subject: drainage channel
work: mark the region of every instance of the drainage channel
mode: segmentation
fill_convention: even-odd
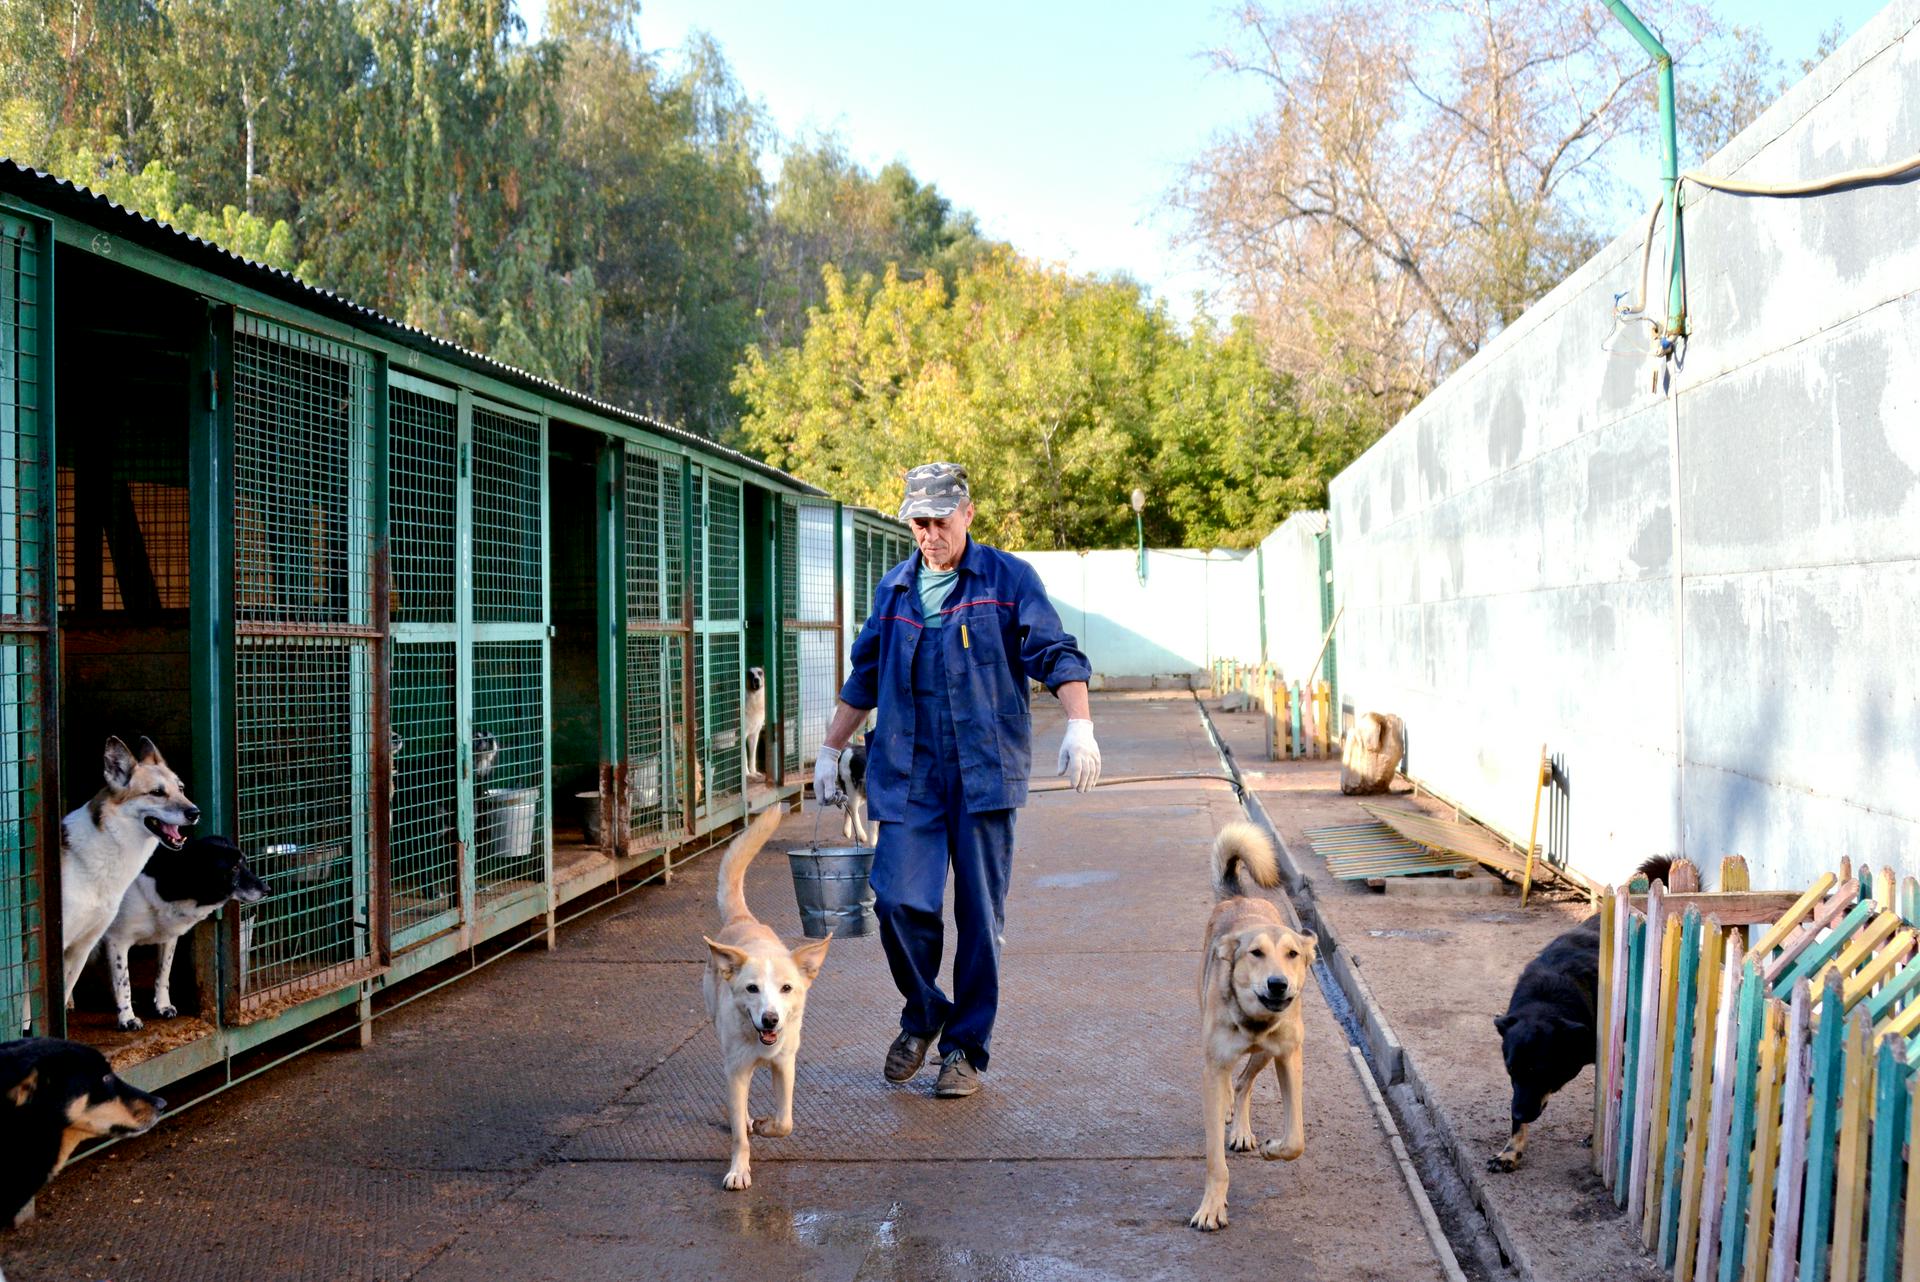
[[[1487,1282],[1530,1277],[1531,1271],[1502,1247],[1500,1228],[1487,1217],[1482,1200],[1462,1176],[1456,1156],[1461,1150],[1415,1088],[1405,1053],[1325,919],[1317,911],[1309,888],[1256,793],[1248,787],[1231,749],[1222,738],[1197,690],[1194,695],[1197,712],[1224,770],[1231,777],[1247,818],[1267,833],[1281,857],[1283,902],[1293,919],[1316,931],[1321,944],[1313,972],[1328,1008],[1344,1032],[1356,1071],[1373,1102],[1376,1118],[1405,1177],[1410,1194],[1449,1282],[1471,1278]]]

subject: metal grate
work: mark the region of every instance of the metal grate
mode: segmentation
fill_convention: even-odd
[[[782,716],[786,731],[786,764],[789,771],[802,769],[816,758],[830,720],[839,683],[842,641],[839,627],[837,513],[833,505],[815,500],[788,498],[782,502],[782,610],[784,633],[782,644]]]
[[[393,622],[420,623],[454,623],[456,615],[457,408],[455,403],[397,387],[389,391],[390,509],[393,590],[390,609]]]
[[[681,507],[681,462],[675,457],[654,455],[628,447],[626,459],[626,531],[628,590],[627,605],[629,621],[671,622],[681,620],[684,588]]]
[[[28,1033],[45,1033],[48,1013],[45,1007],[45,915],[41,892],[41,769],[38,732],[41,707],[39,638],[0,637],[0,1041]]]
[[[683,730],[680,714],[682,701],[684,638],[676,633],[632,633],[627,640],[627,708],[628,780],[630,792],[631,834],[636,840],[668,836],[681,830],[684,777],[681,770]]]
[[[535,640],[481,642],[474,647],[474,782],[476,798],[476,879],[482,895],[499,895],[545,880],[548,816],[546,791],[545,676],[544,642]]]
[[[744,674],[740,654],[740,635],[736,632],[713,632],[700,637],[702,655],[697,679],[705,681],[706,705],[701,728],[706,749],[705,792],[708,811],[738,795],[742,788],[741,706],[744,694]]]
[[[460,889],[456,645],[453,641],[395,644],[393,670],[394,793],[391,832],[391,873],[394,893],[393,928],[396,934],[422,925],[459,906]]]
[[[46,1004],[47,922],[43,875],[43,680],[44,633],[12,634],[11,628],[44,627],[48,620],[48,556],[48,541],[55,534],[45,510],[44,483],[49,462],[40,415],[42,335],[40,234],[35,227],[0,210],[0,1039],[50,1031]]]
[[[781,730],[783,780],[802,769],[802,754],[799,718],[800,704],[800,685],[799,640],[791,625],[798,608],[798,542],[798,505],[793,498],[782,498],[780,505],[780,522],[778,536],[780,568],[778,585],[779,613],[783,621],[779,647],[779,702],[778,717]]]
[[[714,621],[733,621],[741,618],[741,490],[738,481],[710,475],[706,514],[709,556],[706,571],[707,595],[707,619]]]
[[[706,569],[707,557],[706,548],[708,531],[705,469],[696,465],[692,468],[691,499],[687,518],[691,524],[693,536],[690,541],[692,556],[689,572],[694,606],[694,619],[703,621],[709,618],[707,607]]]
[[[245,316],[236,327],[234,352],[235,512],[235,607],[238,620],[309,625],[366,625],[371,617],[370,463],[366,427],[370,361],[363,352]]]
[[[187,472],[187,435],[185,422],[162,415],[135,423],[92,424],[85,439],[64,442],[58,472],[59,598],[62,609],[145,612],[189,609],[190,511]],[[80,556],[83,529],[89,560]]]
[[[545,622],[542,550],[542,506],[543,484],[542,432],[539,422],[478,405],[472,410],[474,618],[482,622]]]
[[[242,636],[236,655],[238,841],[273,890],[243,925],[239,974],[240,994],[250,997],[278,987],[329,987],[353,977],[370,952],[368,926],[368,780],[371,771],[370,708],[373,651],[369,641],[338,637],[258,638]]]

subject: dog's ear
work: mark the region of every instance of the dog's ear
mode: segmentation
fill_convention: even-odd
[[[136,764],[133,754],[117,736],[108,736],[104,751],[104,778],[108,785],[117,790],[126,788],[130,783]]]
[[[1304,945],[1304,950],[1307,954],[1307,960],[1311,963],[1317,954],[1318,938],[1317,933],[1309,929],[1301,929],[1295,933]]]
[[[166,764],[158,748],[148,737],[142,736],[138,742],[137,755],[140,763],[162,766]]]
[[[703,940],[709,948],[711,957],[723,979],[730,980],[740,967],[744,966],[750,958],[744,950],[716,942],[704,936]]]
[[[822,968],[832,937],[830,933],[826,938],[810,942],[791,951],[791,958],[810,983],[816,979]]]
[[[1516,1022],[1515,1017],[1509,1014],[1495,1017],[1493,1023],[1498,1033],[1503,1037]]]
[[[0,1091],[4,1091],[4,1098],[15,1107],[25,1107],[36,1094],[38,1086],[37,1067],[28,1069],[23,1076],[14,1077],[10,1080],[0,1077]]]
[[[1555,1020],[1556,1027],[1565,1033],[1582,1034],[1590,1034],[1594,1031],[1591,1026],[1578,1020],[1564,1016],[1558,1016]]]

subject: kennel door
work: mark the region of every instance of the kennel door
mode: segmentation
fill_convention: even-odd
[[[738,479],[696,464],[693,483],[696,547],[703,550],[696,558],[695,687],[698,700],[698,739],[702,768],[696,771],[696,814],[706,820],[721,821],[742,801],[744,781],[741,728],[745,678],[744,587],[742,568],[742,486]]]
[[[362,350],[253,316],[236,315],[233,338],[235,718],[235,836],[272,891],[241,920],[232,1012],[244,1023],[372,975],[379,965],[372,852],[375,698],[380,627],[374,593],[373,360]]]
[[[47,393],[51,372],[48,295],[49,237],[44,227],[0,207],[0,1041],[23,1035],[55,1035],[63,1031],[58,1004],[50,1000],[47,938],[57,916],[49,902],[49,864],[58,857],[47,837],[57,831],[57,771],[50,771],[54,712],[51,703],[54,523],[52,423]]]
[[[832,714],[841,676],[838,508],[831,500],[786,495],[781,499],[779,595],[781,622],[779,687],[783,782],[802,779],[819,753]]]
[[[470,598],[462,572],[464,495],[459,397],[452,389],[391,370],[388,379],[390,505],[393,782],[389,864],[393,947],[398,953],[460,926],[469,916],[474,818],[472,790],[461,786],[463,727],[468,723],[471,694],[461,677],[469,662],[462,632],[470,613]]]
[[[691,639],[685,549],[686,462],[682,456],[652,451],[628,442],[623,461],[626,597],[625,729],[631,848],[636,850],[669,843],[685,832],[685,658]]]

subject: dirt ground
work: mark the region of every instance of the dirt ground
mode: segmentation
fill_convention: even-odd
[[[931,1099],[931,1069],[904,1087],[886,1084],[878,1071],[899,1011],[877,937],[836,940],[808,1007],[792,1138],[755,1141],[752,1189],[721,1190],[727,1143],[716,1043],[700,1006],[701,933],[714,925],[710,858],[563,931],[557,952],[523,951],[378,1023],[371,1048],[317,1051],[171,1118],[148,1135],[83,1162],[41,1195],[37,1222],[0,1237],[0,1260],[12,1282],[402,1279],[937,1279],[1428,1279],[1442,1274],[1337,1025],[1322,1001],[1308,999],[1308,1154],[1292,1165],[1234,1157],[1230,1229],[1208,1236],[1185,1227],[1202,1183],[1195,980],[1209,899],[1206,857],[1211,834],[1241,811],[1225,784],[1175,783],[1036,797],[1020,821],[994,1061],[982,1094],[964,1102]],[[1095,710],[1109,775],[1219,768],[1191,698],[1153,700],[1101,698]],[[779,850],[809,840],[813,815],[793,816],[750,876],[748,901],[786,936],[799,935],[790,878]],[[1061,723],[1049,702],[1038,719],[1036,759],[1050,766]],[[1271,1131],[1277,1110],[1268,1076],[1257,1094],[1256,1130]]]
[[[1513,888],[1496,896],[1424,894],[1389,881],[1385,893],[1333,878],[1305,835],[1309,829],[1370,821],[1355,800],[1340,794],[1338,761],[1269,761],[1265,753],[1263,721],[1257,714],[1225,713],[1211,700],[1208,711],[1300,869],[1309,878],[1313,900],[1356,965],[1399,1040],[1440,1122],[1451,1130],[1479,1166],[1505,1143],[1509,1130],[1509,1088],[1493,1019],[1504,1012],[1519,970],[1554,936],[1578,924],[1590,912],[1584,894],[1538,887],[1524,911]],[[1514,1174],[1472,1173],[1491,1213],[1523,1259],[1523,1270],[1546,1282],[1609,1282],[1664,1277],[1639,1248],[1637,1225],[1630,1226],[1590,1167],[1592,1072],[1587,1070],[1552,1101],[1531,1131],[1526,1163]],[[1403,781],[1391,803],[1450,817],[1452,810],[1425,797],[1416,802]]]

